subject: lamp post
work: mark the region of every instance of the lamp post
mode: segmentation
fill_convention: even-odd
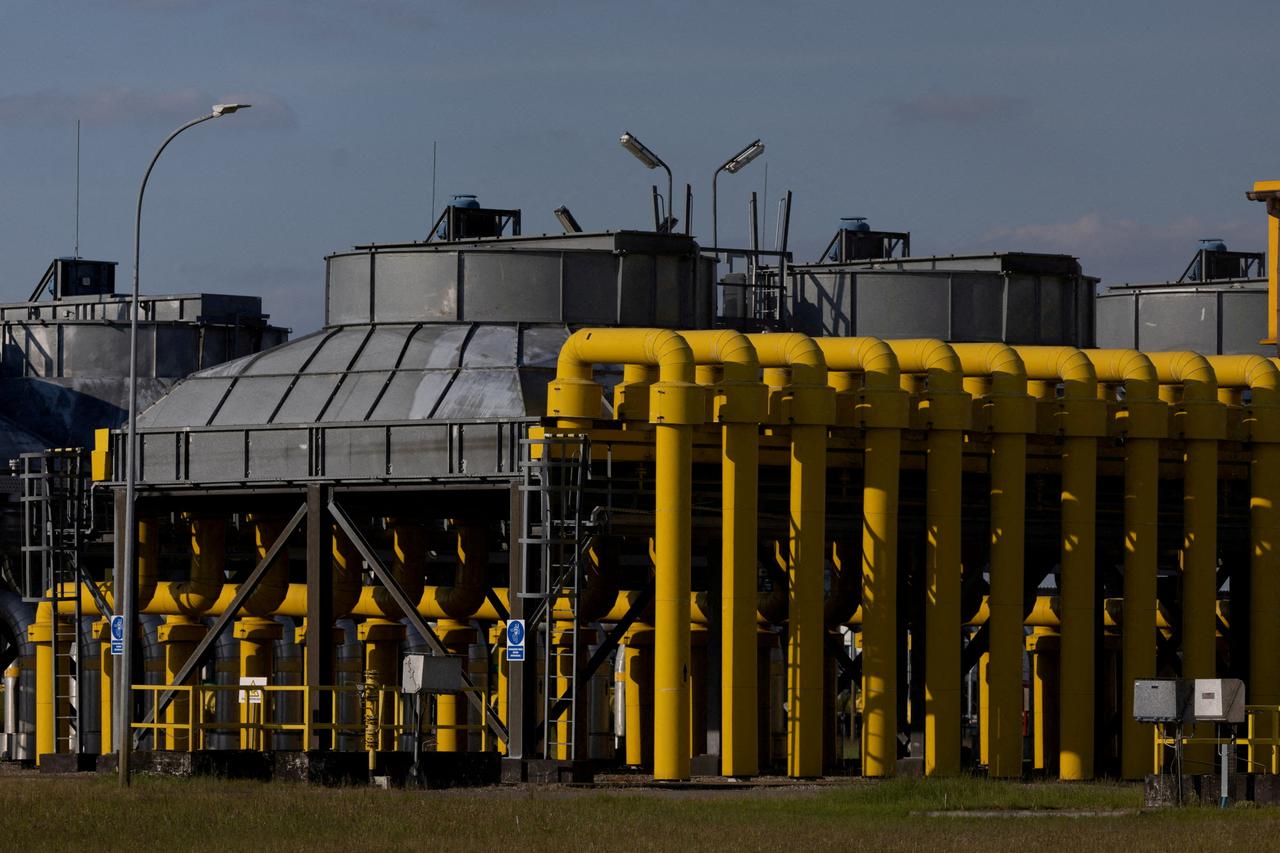
[[[762,153],[765,147],[761,140],[757,139],[744,148],[720,166],[713,175],[712,190],[713,225],[713,249],[718,252],[718,227],[717,184],[718,176],[723,170],[733,174],[739,171]]]
[[[136,210],[133,273],[129,341],[130,354],[125,458],[126,480],[123,565],[116,568],[114,587],[122,601],[117,602],[117,609],[123,611],[125,625],[122,654],[119,662],[116,725],[116,736],[119,780],[122,787],[130,785],[130,765],[132,708],[131,703],[132,660],[137,617],[136,527],[135,506],[137,474],[136,432],[137,410],[137,340],[138,334],[140,234],[143,199],[149,177],[163,151],[181,133],[203,122],[249,108],[250,104],[215,104],[209,114],[191,121],[174,130],[157,149],[148,166],[139,190]]]
[[[654,169],[660,166],[666,171],[668,179],[668,191],[666,204],[667,210],[667,220],[670,221],[673,202],[672,198],[673,186],[671,169],[662,160],[628,131],[623,133],[620,137],[620,143],[647,168]]]

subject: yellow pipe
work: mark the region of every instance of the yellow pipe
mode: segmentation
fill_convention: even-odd
[[[772,420],[790,423],[789,582],[787,710],[788,775],[796,779],[822,775],[823,665],[825,626],[823,620],[827,425],[835,421],[835,396],[827,381],[827,367],[820,347],[808,336],[792,333],[748,335],[762,367],[769,368],[764,380],[771,385]],[[784,380],[781,368],[790,372]]]
[[[1096,373],[1087,356],[1072,347],[1015,347],[1031,381],[1062,382],[1064,399],[1042,403],[1053,413],[1057,432],[1063,436],[1061,502],[1061,606],[1060,701],[1059,774],[1062,779],[1076,780],[1093,778],[1094,726],[1094,656],[1096,489],[1096,437],[1105,434],[1106,403],[1098,399]]]
[[[242,680],[248,678],[263,679],[265,684],[271,684],[273,644],[282,636],[283,626],[274,620],[259,616],[247,616],[236,620],[234,627],[234,637],[239,640],[240,675]],[[253,692],[246,692],[245,701],[240,704],[240,720],[243,725],[255,722],[264,722],[263,715],[267,707],[267,697],[262,696],[260,701],[255,701]],[[240,745],[241,750],[261,750],[265,748],[260,731],[251,727],[241,728]]]
[[[423,588],[423,577],[426,555],[425,532],[422,527],[407,519],[396,518],[388,520],[392,535],[392,549],[393,557],[390,568],[392,576],[402,587],[407,598],[412,602],[421,599]],[[374,604],[380,609],[383,616],[395,620],[403,617],[401,610],[385,587],[376,585],[372,590]],[[483,597],[483,571],[481,571],[481,587],[478,598],[472,597],[468,609],[473,611]]]
[[[689,779],[690,746],[687,722],[689,714],[691,498],[692,428],[704,420],[702,393],[694,381],[694,358],[688,345],[676,332],[660,329],[581,329],[570,336],[560,350],[556,378],[548,385],[548,413],[563,428],[585,428],[602,415],[603,403],[600,386],[591,379],[594,363],[657,365],[660,380],[649,388],[649,421],[655,425],[656,463],[655,502],[655,552],[654,779],[664,782]]]
[[[907,397],[900,387],[899,365],[891,348],[886,343],[870,338],[818,340],[832,371],[862,373],[862,387],[856,391],[851,425],[865,429],[862,555],[862,679],[863,725],[861,735],[862,775],[873,777],[892,775],[897,759],[897,648],[896,575],[900,432],[907,422]],[[837,375],[835,382],[845,389],[853,385]]]
[[[984,425],[992,434],[992,455],[990,463],[990,617],[988,624],[989,647],[987,669],[988,704],[984,727],[988,772],[994,778],[1016,778],[1022,775],[1023,735],[1023,656],[1025,647],[1023,605],[1026,450],[1026,435],[1035,431],[1034,403],[1027,393],[1026,369],[1015,351],[1002,344],[954,344],[963,372],[979,381],[974,390],[981,394]]]
[[[273,613],[284,602],[289,586],[289,560],[288,547],[279,551],[274,561],[264,574],[256,587],[243,603],[243,611],[252,616],[266,617]],[[285,527],[281,520],[258,517],[250,517],[256,549],[259,559],[263,559]]]
[[[1150,353],[1161,385],[1181,386],[1181,399],[1174,413],[1175,436],[1185,439],[1183,510],[1184,536],[1182,555],[1182,676],[1188,678],[1213,678],[1216,667],[1217,477],[1217,442],[1225,434],[1225,412],[1218,400],[1216,374],[1207,359],[1195,353]]]
[[[1125,533],[1121,695],[1121,768],[1124,778],[1143,779],[1152,765],[1154,740],[1151,727],[1133,720],[1133,684],[1136,679],[1156,676],[1157,534],[1159,440],[1167,435],[1167,407],[1158,397],[1157,372],[1148,357],[1136,351],[1117,349],[1086,351],[1101,383],[1124,383],[1124,406],[1117,415],[1118,428],[1125,438],[1124,485],[1124,527]]]
[[[1280,521],[1280,373],[1272,362],[1258,356],[1210,356],[1208,360],[1221,387],[1250,389],[1251,398],[1245,419],[1251,451],[1250,472],[1250,530],[1251,534],[1249,672],[1248,686],[1250,703],[1261,705],[1280,706],[1280,669],[1274,656],[1280,645]],[[1262,738],[1276,738],[1273,717],[1260,714],[1256,721],[1255,736]],[[1251,760],[1260,761],[1269,750],[1251,750]]]
[[[723,364],[720,380],[711,387],[712,419],[722,425],[721,639],[721,774],[730,777],[750,777],[759,773],[757,701],[758,695],[756,656],[756,594],[759,439],[759,424],[767,415],[767,389],[758,381],[759,365],[755,350],[746,337],[734,331],[694,331],[681,333],[692,351],[696,364]]]
[[[399,622],[381,618],[369,618],[357,627],[357,638],[365,644],[364,669],[366,683],[384,687],[398,687],[400,680],[400,649],[406,635],[405,626]],[[395,738],[387,726],[394,722],[394,702],[383,700],[378,721],[379,727],[376,748],[381,751],[395,749]]]
[[[889,341],[903,374],[926,374],[928,388],[920,396],[920,413],[927,425],[925,608],[925,689],[924,766],[926,775],[955,775],[960,772],[961,686],[960,659],[961,618],[960,605],[961,473],[963,430],[971,424],[970,396],[962,389],[963,379],[960,362],[952,348],[940,340]]]

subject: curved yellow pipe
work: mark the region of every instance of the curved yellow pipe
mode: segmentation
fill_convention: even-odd
[[[961,364],[953,349],[938,339],[888,341],[903,374],[924,374],[928,386],[920,396],[920,415],[927,421],[925,601],[925,674],[924,768],[927,775],[955,775],[960,772],[961,698],[960,646],[961,528],[961,484],[963,429],[971,424],[970,396],[964,391]]]
[[[1251,457],[1250,470],[1250,531],[1251,535],[1249,671],[1248,690],[1251,704],[1280,705],[1280,670],[1275,655],[1280,645],[1280,479],[1280,374],[1274,361],[1257,356],[1210,356],[1208,360],[1216,376],[1220,388],[1249,389],[1251,398],[1247,411]],[[1262,738],[1277,737],[1270,716],[1260,715],[1255,722],[1255,735]],[[1251,754],[1251,760],[1261,761],[1261,754]],[[1267,753],[1264,748],[1250,753]]]
[[[862,338],[818,340],[833,375],[833,386],[857,391],[851,425],[865,428],[861,590],[863,727],[861,749],[863,775],[873,777],[892,775],[897,759],[897,545],[900,432],[907,424],[908,395],[901,389],[898,359],[889,345],[875,338]],[[856,386],[854,375],[861,374],[861,388]]]
[[[747,335],[765,372],[765,382],[771,386],[773,409],[770,419],[790,424],[789,578],[787,715],[788,775],[796,779],[822,775],[823,683],[825,627],[823,623],[827,428],[835,419],[835,396],[827,381],[827,366],[819,345],[807,336],[795,333]]]
[[[281,549],[260,580],[257,586],[244,601],[242,609],[248,617],[269,617],[283,602],[288,591],[289,581],[289,562],[288,547]],[[250,516],[249,520],[252,527],[255,547],[260,561],[265,556],[284,529],[284,523],[278,519]]]
[[[1151,769],[1153,757],[1153,739],[1150,727],[1133,720],[1133,684],[1136,679],[1156,676],[1157,637],[1156,626],[1159,439],[1167,436],[1167,406],[1159,399],[1157,371],[1149,358],[1135,350],[1114,349],[1086,351],[1101,383],[1122,383],[1125,391],[1123,408],[1116,418],[1125,438],[1124,489],[1124,525],[1125,533],[1121,695],[1121,767],[1124,778],[1143,778]]]
[[[225,519],[210,517],[190,517],[191,554],[188,580],[155,585],[147,607],[169,615],[179,615],[192,618],[200,618],[216,603],[223,587],[224,576],[226,524]]]
[[[1216,667],[1217,476],[1217,442],[1225,433],[1225,412],[1218,398],[1218,379],[1208,360],[1199,354],[1186,352],[1148,353],[1162,386],[1180,387],[1182,392],[1173,417],[1175,434],[1186,440],[1183,498],[1184,540],[1182,555],[1182,676],[1189,678],[1213,677]]]
[[[1091,360],[1080,351],[1070,347],[1014,347],[1025,364],[1029,381],[1060,382],[1065,392],[1061,403],[1047,400],[1041,405],[1052,406],[1058,430],[1063,436],[1061,506],[1061,598],[1062,602],[1059,774],[1062,779],[1091,779],[1094,774],[1094,656],[1096,492],[1096,438],[1105,434],[1105,402],[1097,399],[1097,379]]]
[[[759,380],[759,363],[755,349],[745,335],[731,330],[681,332],[698,365],[721,365],[721,381],[711,383],[712,420],[722,424],[721,650],[721,775],[732,777],[749,777],[759,773],[758,746],[756,639],[759,425],[766,417],[768,391]]]
[[[989,774],[996,778],[1016,778],[1022,775],[1023,735],[1023,666],[1024,644],[1023,595],[1026,456],[1026,435],[1035,431],[1034,401],[1028,396],[1026,369],[1016,351],[1002,343],[952,344],[972,391],[979,396],[985,428],[991,432],[989,597],[988,714],[980,721],[983,744],[987,746]]]
[[[675,332],[664,329],[585,329],[572,333],[560,350],[556,377],[548,386],[547,412],[559,428],[582,429],[601,416],[603,404],[600,388],[591,378],[595,363],[657,365],[660,380],[649,388],[648,420],[655,425],[655,550],[654,779],[667,781],[684,780],[690,776],[690,571],[692,492],[692,426],[704,421],[702,392],[694,383],[694,359],[689,345]]]

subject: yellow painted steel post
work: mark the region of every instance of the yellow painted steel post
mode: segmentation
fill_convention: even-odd
[[[961,698],[960,645],[961,640],[960,589],[961,490],[963,430],[971,425],[970,396],[963,389],[962,365],[951,347],[939,340],[887,341],[895,354],[902,374],[925,374],[929,380],[919,399],[918,425],[926,428],[926,539],[924,577],[925,649],[924,685],[925,699],[924,742],[924,768],[927,775],[957,775],[960,771]]]
[[[656,465],[655,498],[655,557],[654,778],[658,781],[687,781],[690,773],[688,718],[690,707],[688,672],[690,603],[692,428],[705,418],[702,391],[694,382],[694,361],[690,348],[676,332],[658,329],[583,329],[572,334],[562,347],[557,363],[557,377],[548,386],[548,415],[567,428],[587,428],[602,412],[601,389],[591,378],[593,363],[649,364],[659,366],[659,381],[650,387],[649,420],[655,425]]]
[[[54,662],[52,640],[54,614],[52,605],[42,601],[37,607],[35,622],[28,627],[28,638],[36,647],[36,696],[35,759],[37,767],[41,764],[43,756],[55,753],[58,729],[54,698]]]
[[[988,713],[983,719],[983,731],[989,743],[988,774],[996,779],[1021,777],[1023,765],[1023,663],[1025,648],[1023,589],[1025,530],[1026,435],[1035,431],[1035,404],[1027,393],[1026,370],[1015,351],[1003,344],[953,344],[967,377],[972,377],[973,392],[980,395],[981,425],[991,432],[990,487],[990,587],[987,632],[989,640],[988,683]]]
[[[816,342],[806,336],[790,333],[748,335],[762,367],[766,367],[765,381],[772,386],[770,421],[791,423],[790,448],[789,558],[788,573],[787,715],[788,775],[794,778],[810,778],[822,775],[823,665],[825,628],[824,607],[826,456],[828,425],[835,422],[835,393],[828,383],[826,361]],[[790,370],[785,379],[781,367]]]
[[[693,331],[681,333],[698,364],[721,364],[724,368],[719,380],[711,383],[712,421],[722,424],[721,505],[722,520],[720,645],[721,665],[721,775],[739,778],[754,776],[759,772],[757,704],[756,634],[759,425],[767,416],[767,389],[759,380],[759,362],[754,348],[746,337],[734,331]]]
[[[991,762],[990,689],[990,653],[986,652],[979,657],[977,682],[979,691],[979,764],[983,766],[989,766]]]
[[[99,640],[101,647],[99,659],[100,667],[100,754],[107,755],[114,751],[113,740],[114,732],[113,721],[114,657],[110,652],[111,637],[109,620],[104,618],[94,623],[94,636]]]
[[[1267,230],[1267,251],[1266,255],[1268,286],[1268,325],[1267,338],[1259,343],[1274,345],[1280,343],[1280,298],[1277,293],[1280,289],[1280,229],[1280,181],[1256,181],[1251,192],[1246,193],[1248,199],[1265,203],[1268,215]]]
[[[1106,434],[1106,403],[1097,398],[1097,377],[1091,361],[1081,352],[1071,347],[1015,347],[1032,382],[1061,381],[1065,392],[1061,400],[1045,399],[1041,404],[1053,425],[1052,429],[1063,437],[1061,461],[1061,578],[1060,601],[1061,622],[1060,657],[1059,776],[1065,780],[1093,779],[1095,695],[1095,565],[1097,437]]]
[[[1124,778],[1137,779],[1145,777],[1152,763],[1153,736],[1150,726],[1133,720],[1133,681],[1156,676],[1156,646],[1158,490],[1159,440],[1168,434],[1168,413],[1166,404],[1159,399],[1156,370],[1147,356],[1132,350],[1086,350],[1101,383],[1124,383],[1124,398],[1116,412],[1115,433],[1124,437],[1124,568],[1121,682],[1121,771]]]

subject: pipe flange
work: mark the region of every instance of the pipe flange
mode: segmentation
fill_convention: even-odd
[[[703,387],[692,382],[660,381],[650,386],[649,409],[649,421],[654,424],[677,425],[698,425],[705,422],[706,413]]]
[[[597,420],[603,418],[602,387],[592,379],[558,378],[548,383],[547,412],[549,417],[557,418]]]

